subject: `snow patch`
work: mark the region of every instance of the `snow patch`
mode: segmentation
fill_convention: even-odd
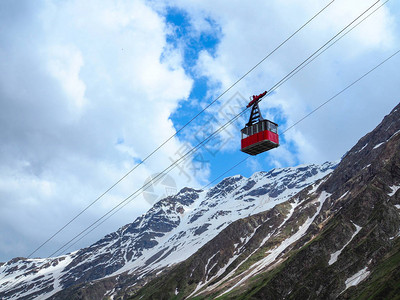
[[[350,191],[346,191],[342,196],[337,199],[340,200],[346,196],[349,192]]]
[[[388,141],[398,134],[400,133],[400,130],[399,130],[393,134],[387,141]]]
[[[296,200],[293,204],[291,203],[290,202],[291,208],[288,214],[285,218],[283,222],[278,226],[278,229],[282,227],[287,221],[288,220],[289,220],[298,204],[299,204],[298,199],[296,199]]]
[[[221,296],[229,292],[241,284],[245,281],[252,277],[264,268],[268,266],[275,261],[278,256],[289,246],[298,240],[305,235],[309,227],[320,212],[324,203],[327,198],[331,196],[331,194],[324,191],[322,191],[317,201],[321,202],[316,212],[313,217],[307,219],[304,224],[300,226],[298,231],[294,234],[285,240],[277,247],[269,251],[267,256],[252,265],[253,270],[245,276],[234,285],[221,294]]]
[[[208,266],[210,262],[219,252],[216,253],[209,258],[205,266],[205,270],[204,271],[207,276],[208,271],[207,273],[208,267]]]
[[[203,282],[200,282],[197,286],[195,290],[186,298],[189,299],[197,294],[199,290],[208,284],[213,278],[217,278],[224,273],[227,267],[234,261],[238,258],[240,254],[235,254],[234,256],[230,258],[226,265],[218,271],[216,275],[211,278],[207,279]],[[220,283],[216,283],[217,286]]]
[[[369,168],[371,165],[372,164],[368,164],[368,165],[362,168],[362,170]]]
[[[232,277],[242,264],[243,264],[255,253],[261,248],[272,235],[272,232],[268,234],[254,251],[245,259],[240,262],[229,274],[225,276],[225,278],[229,278]],[[210,286],[205,289],[205,291],[210,291],[212,290],[220,284],[220,283],[218,280],[217,282]],[[216,276],[218,276],[222,274],[222,273],[220,274]]]
[[[356,229],[356,230],[353,234],[349,241],[339,250],[331,254],[330,260],[329,260],[328,264],[331,265],[337,261],[338,257],[341,253],[352,240],[359,232],[359,231],[363,228],[359,226],[353,223],[353,225],[355,225]]]
[[[345,281],[346,287],[344,291],[342,293],[349,288],[349,287],[358,285],[359,283],[368,277],[370,273],[367,269],[367,267],[365,267],[352,276],[350,277]]]
[[[366,143],[361,149],[356,152],[357,153],[361,152],[363,150],[367,147],[368,143]]]
[[[390,197],[394,195],[400,188],[400,184],[399,186],[393,186],[389,187],[392,189],[392,192],[388,194]]]
[[[381,142],[383,143],[380,143],[374,146],[373,150],[376,149],[381,146],[381,145],[385,143],[386,142]]]

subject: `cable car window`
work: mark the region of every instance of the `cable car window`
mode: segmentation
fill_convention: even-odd
[[[271,132],[276,133],[277,133],[277,126],[274,124],[271,123],[269,124],[271,129],[270,130]]]
[[[248,127],[245,127],[245,128],[241,130],[242,139],[247,138],[249,136],[248,131]]]
[[[258,130],[258,132],[262,132],[263,131],[262,128],[262,122],[261,122],[257,124]]]

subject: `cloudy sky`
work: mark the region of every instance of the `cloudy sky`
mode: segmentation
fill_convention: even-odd
[[[329,0],[184,1],[180,0],[160,1],[128,0],[106,1],[2,0],[0,7],[0,261],[28,255],[165,141],[327,4]],[[370,0],[335,0],[325,11],[226,93],[214,104],[166,144],[34,255],[43,257],[48,256],[75,235],[98,219],[168,166],[243,109],[251,95],[268,90],[375,2]],[[399,54],[309,117],[281,135],[281,147],[248,160],[224,176],[238,174],[249,176],[254,172],[273,168],[337,160],[364,135],[375,127],[399,101]],[[400,4],[390,0],[301,71],[274,91],[260,103],[264,116],[278,122],[282,132],[315,108],[400,49]],[[67,251],[74,250],[88,245],[144,213],[164,193],[171,193],[185,186],[202,187],[247,156],[239,151],[240,140],[239,131],[246,121],[247,114],[169,173],[165,181],[149,189]]]

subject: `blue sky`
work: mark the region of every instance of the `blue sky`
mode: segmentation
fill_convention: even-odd
[[[206,20],[214,30],[193,35],[191,32],[193,30],[190,17],[185,11],[172,7],[167,7],[166,12],[166,22],[172,26],[172,32],[167,40],[174,48],[181,48],[183,53],[184,61],[183,65],[186,71],[194,80],[191,92],[188,99],[181,101],[179,107],[171,116],[175,129],[179,130],[197,114],[203,108],[199,103],[210,103],[215,99],[207,94],[209,84],[208,77],[197,74],[195,68],[201,51],[207,51],[210,55],[214,56],[220,39],[221,32],[217,23],[209,19]],[[225,171],[226,163],[238,158],[239,154],[225,151],[221,151],[217,149],[209,149],[216,144],[215,140],[208,143],[194,155],[195,164],[194,169],[209,167],[211,173],[208,179],[202,182],[206,186],[209,178],[213,179],[218,177]],[[187,139],[187,133],[192,131],[189,128],[178,134],[179,138],[193,146],[197,145],[204,138],[213,133],[218,127],[207,128],[208,121],[214,116],[206,111],[190,124],[199,127],[199,132],[195,132],[195,139]],[[220,120],[223,122],[229,120]],[[194,176],[197,174],[195,170]]]
[[[205,20],[213,27],[213,31],[203,32],[197,35],[193,36],[191,32],[193,30],[190,17],[184,10],[180,10],[172,7],[167,7],[166,12],[166,22],[171,25],[173,29],[171,35],[166,39],[173,47],[178,48],[180,47],[183,52],[184,61],[183,65],[186,71],[194,80],[191,92],[188,99],[181,101],[179,108],[170,116],[177,131],[180,129],[196,115],[203,107],[198,103],[203,103],[208,104],[215,100],[216,96],[210,98],[207,93],[210,83],[207,77],[198,74],[195,69],[201,51],[207,51],[211,56],[215,56],[220,39],[221,34],[221,30],[216,22],[210,19]],[[228,169],[247,156],[239,151],[240,147],[240,130],[248,120],[249,116],[249,111],[233,125],[232,124],[235,145],[233,149],[225,150],[223,146],[227,141],[216,138],[212,140],[199,150],[198,154],[194,155],[195,169],[207,166],[210,170],[210,174],[206,181],[201,182],[205,185],[211,181],[218,178],[222,175],[224,177],[236,174],[241,174],[244,176],[251,176],[256,169],[250,168],[245,164],[240,165],[223,175]],[[208,121],[214,118],[213,114],[206,111],[190,124],[197,126],[201,132],[197,132],[193,141],[189,139],[193,147],[203,139],[219,128],[216,126],[208,127]],[[226,113],[230,113],[231,106],[234,107],[236,113],[240,112],[239,108],[244,109],[246,104],[247,98],[252,95],[241,95],[239,92],[234,99],[223,97],[221,102],[227,102]],[[268,170],[275,166],[267,160],[259,160],[258,157],[253,157],[252,161],[258,168]],[[284,117],[280,114],[278,109],[273,108],[268,112],[274,117],[270,119],[280,123],[285,123]],[[177,135],[183,140],[187,140],[187,134],[184,132],[190,132],[190,128]],[[268,87],[261,86],[254,94],[258,94]],[[230,120],[227,118],[221,118],[219,125],[221,125]],[[296,150],[292,147],[290,147],[292,152]],[[281,142],[285,142],[284,135]],[[267,152],[262,156],[268,156]],[[265,103],[266,108],[269,103]],[[237,101],[241,101],[239,105]]]
[[[27,255],[141,161],[207,105],[213,101],[285,39],[330,1],[317,0],[295,1],[199,1],[168,0],[164,1],[125,0],[109,1],[42,1],[36,2],[7,0],[0,3],[0,79],[0,200],[2,217],[0,221],[0,261]],[[245,107],[250,96],[269,89],[375,1],[355,0],[336,0],[329,8],[218,100],[204,113],[141,165],[110,192],[35,255],[46,256],[142,186],[149,178],[166,168],[183,154]],[[396,56],[356,85],[281,136],[281,147],[250,159],[224,176],[239,174],[246,176],[273,168],[337,160],[364,135],[375,127],[398,102],[398,68],[400,58]],[[400,48],[399,35],[399,4],[391,0],[313,62],[263,100],[260,105],[264,117],[279,123],[280,133]],[[240,152],[240,130],[247,121],[248,114],[169,174],[177,190],[185,186],[202,187],[247,156]],[[141,195],[72,248],[86,246],[133,220],[150,208],[152,200]],[[150,193],[163,196],[163,186]]]

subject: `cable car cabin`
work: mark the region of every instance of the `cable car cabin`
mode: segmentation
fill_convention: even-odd
[[[263,119],[258,104],[261,100],[267,93],[266,91],[261,94],[256,96],[252,96],[250,103],[247,106],[247,108],[252,107],[249,121],[246,125],[241,131],[242,136],[241,139],[241,151],[251,155],[256,155],[266,151],[270,150],[279,146],[278,125],[275,123],[268,120]]]
[[[247,126],[241,130],[241,151],[251,155],[256,155],[266,151],[270,150],[279,146],[278,125],[275,123],[268,120],[262,120],[257,123],[250,126]]]

